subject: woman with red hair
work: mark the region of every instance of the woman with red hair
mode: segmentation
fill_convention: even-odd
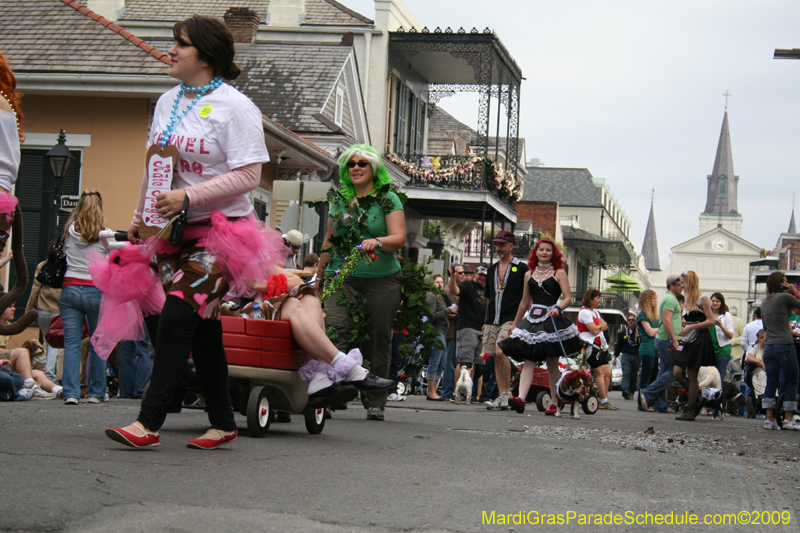
[[[520,379],[519,396],[510,398],[509,405],[520,413],[524,412],[525,399],[532,384],[534,369],[538,364],[546,361],[548,370],[552,402],[545,414],[554,415],[556,410],[557,392],[557,383],[561,376],[558,361],[560,356],[576,353],[581,349],[577,327],[562,315],[562,307],[568,307],[572,299],[562,254],[553,241],[545,238],[538,241],[529,257],[529,270],[525,275],[524,293],[509,337],[498,345],[508,357],[525,361]]]
[[[20,144],[24,141],[25,137],[20,125],[22,115],[19,109],[21,94],[15,92],[16,88],[16,80],[13,73],[0,53],[0,255],[4,249],[8,239],[11,226],[12,216],[17,204],[17,199],[10,193],[17,178],[17,173],[20,163]]]

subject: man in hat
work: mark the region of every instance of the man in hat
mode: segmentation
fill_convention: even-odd
[[[457,358],[454,376],[456,382],[460,376],[461,364],[472,365],[483,363],[481,356],[481,340],[487,302],[484,292],[484,286],[486,282],[486,267],[482,265],[476,268],[474,281],[470,280],[462,281],[456,285],[456,276],[451,276],[448,286],[448,292],[459,298],[456,320],[456,346]],[[470,268],[464,265],[465,272]]]
[[[300,268],[298,258],[299,251],[304,243],[304,236],[299,230],[291,230],[287,233],[282,235],[285,245],[291,250],[291,254],[285,260],[284,268],[299,270]]]
[[[487,281],[485,287],[485,295],[488,301],[483,340],[483,354],[495,355],[495,373],[500,396],[486,407],[490,410],[508,410],[510,393],[510,361],[497,345],[508,337],[524,293],[525,274],[529,270],[526,264],[511,254],[516,243],[514,233],[502,230],[498,232],[494,240],[495,250],[499,258],[497,262],[490,266],[487,273]]]
[[[677,298],[682,293],[683,285],[680,275],[674,274],[667,277],[666,284],[667,291],[659,306],[659,318],[660,324],[655,339],[655,345],[659,355],[659,374],[655,381],[639,393],[639,409],[651,411],[667,412],[667,401],[665,392],[668,386],[674,381],[673,372],[673,360],[675,352],[679,348],[678,333],[682,330],[680,305]]]

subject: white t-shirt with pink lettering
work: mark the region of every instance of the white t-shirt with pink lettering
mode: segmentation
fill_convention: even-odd
[[[265,144],[261,112],[250,99],[227,83],[223,84],[211,93],[202,97],[183,118],[176,123],[170,136],[170,144],[177,147],[179,154],[173,177],[171,189],[185,189],[249,164],[269,162],[269,155]],[[241,217],[250,214],[253,208],[246,195],[239,195],[233,198],[202,206],[190,206],[187,217],[188,222],[207,220],[215,210],[221,210],[227,217]],[[177,86],[159,97],[154,114],[147,148],[156,143],[170,120],[173,105],[181,86]],[[182,113],[191,100],[183,96],[178,106],[178,113]]]

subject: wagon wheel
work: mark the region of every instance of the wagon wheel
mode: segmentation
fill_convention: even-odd
[[[592,395],[585,399],[582,403],[582,409],[585,414],[592,415],[596,413],[598,409],[599,402],[596,396]]]
[[[756,418],[757,413],[756,398],[753,396],[748,396],[746,402],[746,414],[747,418],[752,418],[750,419]]]
[[[550,393],[546,391],[542,391],[538,393],[535,401],[537,408],[539,412],[544,412],[550,407],[551,401]]]
[[[271,421],[270,397],[267,388],[263,386],[257,386],[252,389],[248,400],[247,411],[247,425],[249,433],[253,437],[260,438],[265,436],[269,428]]]
[[[315,409],[307,408],[304,413],[306,429],[311,434],[319,434],[323,431],[325,423],[325,408],[319,408]]]

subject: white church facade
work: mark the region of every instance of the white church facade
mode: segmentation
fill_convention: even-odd
[[[650,273],[653,288],[661,299],[666,292],[665,281],[670,274],[679,274],[683,271],[694,271],[699,275],[701,292],[708,294],[719,292],[724,296],[731,313],[747,321],[750,261],[760,257],[760,248],[741,237],[743,219],[738,210],[738,185],[739,177],[734,175],[728,117],[726,109],[712,174],[708,176],[707,202],[704,211],[700,216],[699,235],[671,248],[670,263],[664,270]]]

